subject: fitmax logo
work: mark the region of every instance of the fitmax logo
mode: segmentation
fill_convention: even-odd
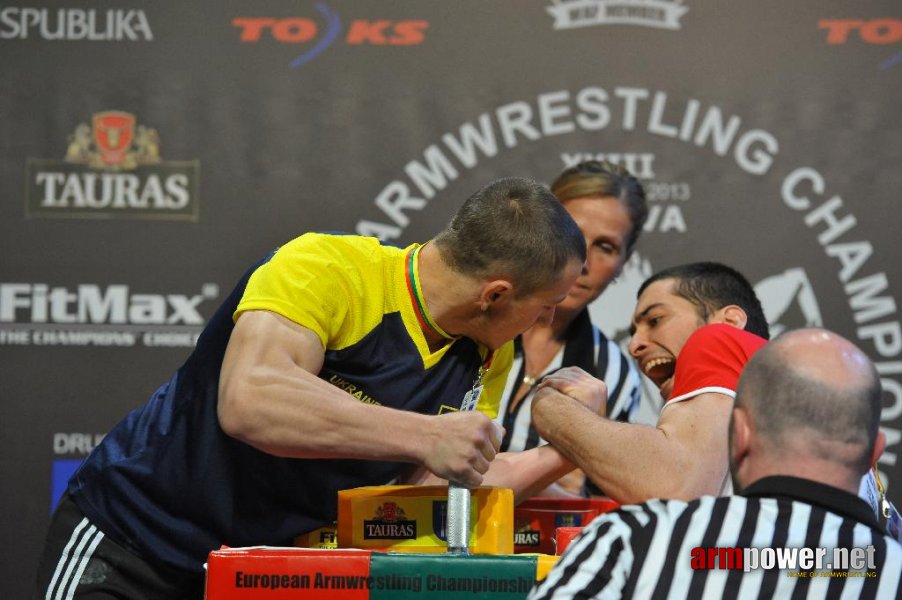
[[[19,318],[25,318],[33,324],[45,323],[64,324],[104,324],[203,325],[205,320],[198,310],[199,305],[205,300],[216,298],[220,292],[216,284],[205,284],[201,294],[191,296],[179,294],[133,294],[127,285],[110,285],[105,288],[92,284],[80,284],[74,290],[63,287],[51,287],[46,284],[7,283],[0,285],[0,323],[16,323]]]
[[[305,17],[237,17],[232,20],[232,25],[240,30],[240,41],[247,43],[256,43],[270,39],[285,44],[299,44],[314,43],[310,48],[289,63],[292,68],[297,68],[309,62],[318,56],[336,41],[342,33],[343,28],[341,16],[325,4],[317,2],[315,6],[323,23],[322,27],[313,19]],[[358,19],[350,22],[345,39],[347,45],[405,46],[421,44],[425,38],[425,32],[430,22],[423,20],[408,20],[394,21],[385,19],[371,20]]]

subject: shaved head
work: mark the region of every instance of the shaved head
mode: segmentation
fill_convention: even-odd
[[[862,472],[866,471],[877,436],[882,405],[882,393],[879,376],[869,358],[852,343],[838,335],[822,329],[802,329],[785,333],[768,344],[753,356],[744,370],[737,389],[736,407],[745,409],[754,424],[756,434],[766,441],[767,451],[775,455],[786,451],[791,446],[794,452],[802,452],[819,459],[832,461]]]

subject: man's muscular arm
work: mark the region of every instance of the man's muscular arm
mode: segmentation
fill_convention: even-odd
[[[347,393],[317,377],[324,361],[324,351],[319,338],[314,332],[270,311],[247,311],[240,316],[230,339],[220,375],[218,412],[220,424],[225,433],[270,454],[295,458],[345,458],[399,461],[417,463],[439,475],[469,485],[479,485],[500,444],[501,428],[483,414],[475,412],[431,416],[358,402]]]
[[[532,417],[538,432],[566,457],[586,472],[587,476],[613,499],[623,504],[641,502],[654,497],[688,499],[719,492],[727,474],[727,430],[733,402],[729,396],[717,393],[703,393],[689,400],[666,406],[655,427],[612,421],[592,414],[580,403],[553,390],[542,390],[532,402]]]

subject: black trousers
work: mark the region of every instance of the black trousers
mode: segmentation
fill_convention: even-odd
[[[132,600],[202,600],[204,596],[204,576],[148,562],[107,537],[83,515],[75,503],[65,494],[54,513],[38,568],[35,600],[107,600],[111,599]]]

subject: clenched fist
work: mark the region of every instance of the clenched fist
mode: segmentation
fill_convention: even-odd
[[[607,387],[603,381],[589,374],[578,367],[565,367],[545,377],[538,387],[533,406],[542,402],[542,397],[557,392],[564,394],[580,402],[594,413],[604,416],[606,415]]]
[[[431,472],[441,478],[472,488],[480,485],[486,472],[499,449],[504,432],[504,428],[479,412],[459,412],[440,415],[432,418],[431,429],[426,436],[428,442],[423,451],[420,462]]]

